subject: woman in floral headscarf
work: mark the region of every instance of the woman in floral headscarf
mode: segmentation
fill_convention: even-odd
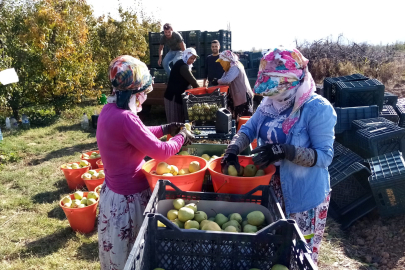
[[[199,86],[196,80],[191,71],[195,60],[199,57],[196,52],[195,48],[187,48],[183,53],[182,60],[178,60],[174,65],[171,71],[168,83],[164,97],[165,109],[167,121],[168,123],[173,122],[184,122],[185,120],[184,112],[182,104],[182,94],[188,89],[190,85],[194,88],[198,88]]]
[[[315,84],[307,67],[308,61],[297,49],[274,49],[262,57],[257,80],[254,89],[255,94],[264,97],[256,112],[234,137],[227,149],[221,163],[223,172],[227,172],[229,166],[234,165],[238,171],[239,167],[237,155],[247,147],[254,139],[258,138],[259,147],[251,152],[257,155],[253,158],[254,164],[264,168],[273,163],[276,167],[276,174],[271,178],[270,184],[285,212],[286,217],[296,220],[299,227],[305,236],[312,251],[312,259],[317,263],[319,249],[325,225],[330,196],[330,189],[328,168],[333,158],[334,127],[336,122],[336,113],[328,101],[315,93]]]
[[[98,230],[99,254],[102,270],[123,269],[126,261],[142,223],[143,219],[143,212],[148,202],[151,192],[147,181],[141,170],[146,155],[158,160],[164,160],[177,153],[183,145],[188,144],[194,137],[185,129],[180,130],[184,124],[174,123],[160,126],[146,127],[136,114],[142,110],[142,104],[146,99],[148,94],[152,89],[152,78],[145,64],[139,60],[125,54],[113,60],[109,67],[108,73],[113,89],[113,93],[107,100],[108,104],[103,107],[99,117],[96,138],[103,162],[105,175],[105,181],[100,192]],[[158,139],[166,134],[174,136],[169,142],[163,142]]]
[[[253,113],[253,93],[251,89],[250,84],[243,66],[240,62],[238,56],[229,50],[224,50],[219,56],[217,62],[219,62],[225,71],[223,75],[217,82],[220,85],[229,85],[228,100],[228,107],[231,111],[234,118],[238,121],[240,116],[251,116]],[[214,84],[216,83],[214,78]]]

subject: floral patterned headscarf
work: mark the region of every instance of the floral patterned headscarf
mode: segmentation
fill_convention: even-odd
[[[282,125],[284,134],[287,134],[291,128],[298,120],[300,116],[300,109],[304,103],[308,100],[315,91],[316,87],[311,75],[308,71],[307,65],[309,61],[303,56],[299,50],[295,49],[276,49],[270,51],[262,57],[260,64],[257,80],[254,87],[254,93],[265,97],[260,107],[263,112],[267,107],[271,107],[275,101],[281,97],[289,96],[293,97],[293,108],[291,113]]]
[[[225,71],[227,71],[231,68],[230,67],[237,65],[240,65],[239,58],[238,56],[229,50],[225,50],[219,54],[219,57],[217,61],[215,62],[219,62]]]

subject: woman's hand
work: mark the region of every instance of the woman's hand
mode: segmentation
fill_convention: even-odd
[[[222,173],[228,175],[228,170],[229,166],[233,165],[238,173],[240,170],[240,166],[237,155],[232,153],[226,153],[222,159],[221,162],[221,169]]]
[[[282,159],[285,159],[286,155],[284,145],[280,144],[268,144],[258,147],[251,152],[253,154],[257,154],[253,159],[254,164],[258,166],[262,169],[266,168],[269,165]]]
[[[183,128],[178,134],[183,136],[184,137],[184,141],[183,146],[189,145],[193,143],[195,140],[195,138],[193,134],[185,128]]]
[[[185,124],[183,123],[172,122],[172,123],[160,126],[162,127],[163,135],[165,135],[169,134],[173,137],[178,134],[183,127],[185,127]]]
[[[214,86],[218,86],[218,79],[216,78],[214,78],[211,82],[212,85]]]

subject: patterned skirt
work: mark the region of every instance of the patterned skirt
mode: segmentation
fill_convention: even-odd
[[[143,221],[143,213],[151,195],[150,188],[139,193],[128,195],[121,195],[116,193],[109,189],[104,182],[101,191],[99,204],[98,233],[99,255],[102,270],[119,270],[124,269],[125,264],[132,248]]]
[[[303,235],[310,239],[306,240],[309,247],[312,252],[312,258],[315,264],[319,263],[318,262],[319,251],[323,235],[325,228],[326,221],[330,198],[330,193],[321,204],[314,208],[304,212],[296,213],[289,214],[286,218],[295,220]],[[282,209],[285,209],[284,202],[279,175],[274,175],[270,181],[270,185],[273,189],[278,200],[281,205]]]
[[[182,105],[177,103],[174,101],[175,97],[174,96],[172,100],[171,100],[164,98],[165,111],[167,120],[167,123],[177,122],[180,123],[184,123],[185,121],[184,110]]]

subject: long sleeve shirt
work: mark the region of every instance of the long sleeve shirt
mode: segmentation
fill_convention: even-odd
[[[158,139],[164,135],[160,126],[150,127],[146,127],[142,122],[139,117],[128,110],[124,110],[117,108],[115,104],[108,104],[103,107],[99,117],[96,137],[101,156],[103,161],[105,176],[105,181],[107,185],[113,192],[124,195],[129,195],[137,193],[149,188],[148,183],[141,169],[144,162],[144,157],[148,156],[159,161],[163,161],[175,154],[180,150],[184,142],[183,136],[177,135],[167,142],[163,142]]]

